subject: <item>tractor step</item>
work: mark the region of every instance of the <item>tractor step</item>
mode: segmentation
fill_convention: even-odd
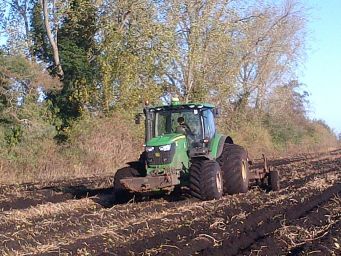
[[[148,192],[162,189],[165,190],[173,190],[173,186],[180,184],[179,176],[175,174],[165,174],[167,175],[155,176],[141,177],[137,177],[121,179],[120,181],[123,186],[128,190],[132,192]]]

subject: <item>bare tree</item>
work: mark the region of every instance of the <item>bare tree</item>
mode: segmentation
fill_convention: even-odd
[[[43,11],[44,23],[47,35],[52,49],[54,64],[56,68],[56,73],[60,79],[63,79],[64,73],[60,62],[59,51],[57,42],[58,28],[58,24],[54,24],[55,30],[55,35],[52,34],[51,25],[49,20],[48,1],[49,0],[41,0],[42,8],[43,6]],[[52,11],[55,12],[56,10],[55,1],[53,1],[52,4]]]
[[[4,11],[0,15],[2,33],[6,36],[7,40],[7,45],[10,50],[10,52],[15,53],[23,54],[30,58],[34,59],[32,48],[33,43],[31,37],[30,32],[30,26],[31,10],[32,6],[31,1],[27,0],[13,0],[9,1],[4,1],[0,7]],[[6,9],[8,10],[6,15]]]
[[[283,4],[276,6],[257,8],[250,10],[253,18],[243,22],[243,26],[240,26],[243,37],[238,38],[236,42],[236,47],[243,48],[239,50],[242,54],[240,60],[240,69],[237,78],[239,104],[244,107],[252,101],[256,108],[262,108],[268,92],[273,88],[288,82],[294,78],[295,72],[293,68],[300,59],[303,47],[305,22],[304,12],[301,6],[294,1],[289,0]]]
[[[231,10],[229,4],[230,0],[206,1],[186,1],[172,0],[165,3],[164,9],[167,14],[165,18],[173,36],[172,40],[171,49],[173,61],[172,67],[167,70],[167,76],[172,86],[176,88],[180,95],[187,101],[203,99],[216,95],[227,95],[223,92],[227,92],[232,85],[228,82],[234,68],[230,66],[233,62],[229,60],[230,36],[228,32],[229,26],[229,22],[235,15]]]

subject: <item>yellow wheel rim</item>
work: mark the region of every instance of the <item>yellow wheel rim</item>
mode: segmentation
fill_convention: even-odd
[[[216,183],[218,192],[221,193],[223,188],[222,183],[222,178],[220,170],[218,173],[217,171],[216,178]]]
[[[247,178],[247,170],[245,161],[242,161],[242,171],[241,169],[242,173],[242,179],[245,181]]]

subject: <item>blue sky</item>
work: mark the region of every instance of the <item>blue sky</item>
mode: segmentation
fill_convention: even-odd
[[[341,0],[327,0],[323,1],[313,0],[304,1],[307,8],[311,8],[309,12],[311,13],[310,21],[308,25],[308,29],[310,34],[306,44],[309,48],[302,72],[302,76],[300,80],[307,85],[306,89],[310,92],[311,112],[309,117],[325,120],[328,125],[338,133],[341,133]]]

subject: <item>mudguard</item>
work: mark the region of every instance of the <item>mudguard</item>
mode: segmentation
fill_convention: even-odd
[[[223,136],[225,135],[221,136],[220,140],[219,141],[217,153],[216,158],[218,158],[222,153],[224,146],[225,143],[234,144],[234,143],[231,137],[229,136]]]

